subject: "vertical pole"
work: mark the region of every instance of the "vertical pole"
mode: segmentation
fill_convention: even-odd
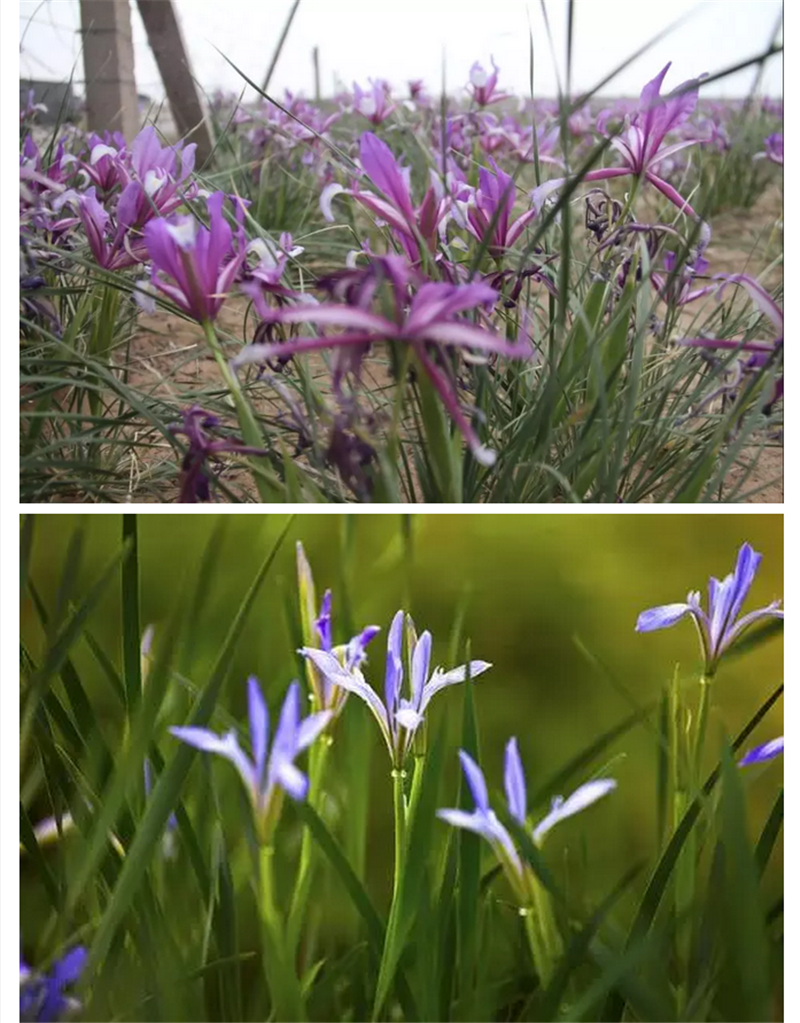
[[[321,98],[320,87],[319,49],[316,45],[313,49],[314,78],[315,86],[315,100],[318,104]]]
[[[88,129],[95,131],[120,131],[129,143],[139,130],[138,104],[134,72],[134,63],[129,0],[80,0],[81,31],[83,43]]]
[[[178,134],[197,144],[196,158],[197,166],[202,167],[213,149],[211,136],[195,84],[180,27],[177,12],[171,0],[137,0],[137,4],[164,86]]]

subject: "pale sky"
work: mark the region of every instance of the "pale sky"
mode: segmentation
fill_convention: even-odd
[[[500,86],[520,94],[529,94],[529,14],[536,56],[535,90],[538,95],[556,95],[556,78],[539,1],[516,0],[301,0],[269,90],[277,96],[286,88],[313,96],[312,48],[319,46],[323,95],[331,95],[336,75],[349,87],[376,77],[386,78],[404,95],[408,78],[422,78],[433,93],[441,90],[443,58],[450,94],[466,83],[471,65],[476,59],[488,67],[492,55],[500,68]],[[611,95],[634,95],[668,60],[674,63],[664,87],[668,89],[705,71],[712,74],[757,54],[768,46],[782,11],[782,0],[670,0],[669,4],[637,0],[576,0],[573,69],[573,93],[589,89],[634,51],[682,15],[691,14],[688,20],[626,69],[604,90]],[[209,93],[218,87],[238,92],[245,83],[214,49],[214,44],[256,82],[262,81],[291,5],[291,0],[176,0],[194,73]],[[84,78],[80,48],[78,0],[20,0],[20,76],[64,80],[77,61],[76,82]],[[136,6],[131,4],[138,90],[155,98],[164,95]],[[564,74],[567,0],[546,0],[560,74]],[[701,95],[740,96],[749,90],[756,72],[750,69],[710,85]],[[774,96],[782,95],[782,55],[777,55],[767,63],[761,91]]]

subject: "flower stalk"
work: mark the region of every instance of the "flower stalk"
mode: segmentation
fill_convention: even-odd
[[[236,406],[237,416],[244,441],[247,445],[257,448],[263,447],[263,435],[252,411],[242,391],[237,378],[223,354],[213,323],[210,319],[205,319],[202,324],[207,344],[213,355]],[[250,461],[253,478],[259,493],[260,500],[264,503],[274,503],[282,501],[282,495],[276,482],[272,484],[265,474],[263,466],[258,464],[251,456]]]
[[[392,768],[394,819],[394,857],[393,906],[398,899],[402,883],[406,834],[406,819],[407,809],[405,797],[405,784],[406,772],[399,768]]]
[[[286,940],[282,918],[275,899],[274,848],[271,844],[262,844],[259,849],[260,912],[264,931],[263,954],[264,969],[273,1004],[273,1015],[275,1019],[303,1021],[306,1017],[301,990],[294,966],[291,946]]]

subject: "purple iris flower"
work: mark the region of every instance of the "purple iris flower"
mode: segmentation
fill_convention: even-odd
[[[38,1023],[54,1023],[66,1013],[80,1007],[76,1001],[65,994],[65,989],[77,982],[84,968],[88,955],[87,950],[82,946],[77,946],[55,961],[49,974],[44,975],[33,972],[24,960],[20,959],[20,1020],[25,1021],[38,1021]]]
[[[353,105],[355,110],[370,121],[373,125],[378,126],[392,114],[396,108],[396,104],[392,103],[390,97],[390,88],[387,82],[380,80],[374,81],[370,79],[370,89],[362,90],[357,83],[353,83]]]
[[[751,625],[765,618],[783,618],[784,612],[778,608],[781,601],[775,601],[765,607],[739,617],[742,607],[753,582],[762,557],[747,542],[740,549],[734,571],[721,581],[713,577],[709,581],[709,609],[707,614],[701,607],[701,595],[699,591],[689,592],[686,603],[675,603],[651,608],[641,613],[636,624],[636,632],[648,632],[672,626],[688,615],[693,619],[698,630],[707,678],[713,675],[723,654]]]
[[[192,215],[167,219],[159,218],[151,221],[144,227],[144,237],[148,252],[153,263],[152,284],[197,322],[204,323],[215,319],[247,255],[241,234],[234,247],[232,229],[223,215],[224,192],[217,192],[208,197],[209,227],[201,226]]]
[[[358,667],[367,660],[366,648],[380,630],[378,626],[368,626],[343,645],[334,647],[332,617],[332,592],[327,589],[317,612],[313,574],[302,544],[298,541],[296,551],[301,607],[319,640],[319,649],[337,658],[346,671]],[[308,677],[318,708],[332,711],[336,716],[341,710],[349,692],[334,685],[307,660]]]
[[[89,159],[82,161],[81,168],[90,181],[103,193],[110,193],[117,185],[126,183],[129,179],[125,167],[124,160],[127,153],[123,139],[117,140],[107,136],[104,141],[98,134],[91,134],[88,139],[89,151]]]
[[[764,151],[755,155],[754,159],[767,159],[783,167],[783,162],[784,142],[782,133],[774,133],[764,139]]]
[[[119,218],[121,203],[117,209],[118,219],[115,227],[105,206],[97,200],[95,188],[93,185],[78,197],[78,210],[94,258],[101,267],[108,270],[117,270],[135,265],[146,260],[148,253],[140,232],[131,230],[132,225]],[[59,197],[59,206],[69,199],[70,193]]]
[[[332,592],[328,589],[324,594],[319,613],[314,625],[320,640],[320,649],[325,653],[336,658],[345,671],[351,671],[360,667],[367,659],[366,648],[381,629],[377,626],[368,626],[342,646],[334,647],[332,633]],[[326,674],[320,672],[322,696],[321,706],[338,714],[342,709],[348,690],[335,685]]]
[[[181,466],[181,485],[178,499],[179,503],[210,502],[209,472],[205,462],[210,457],[225,452],[243,455],[267,455],[264,450],[247,446],[232,438],[216,438],[208,431],[216,429],[219,425],[218,417],[204,410],[200,406],[194,405],[182,411],[183,423],[170,426],[171,433],[187,436],[189,445]]]
[[[137,136],[131,145],[126,184],[119,199],[118,216],[121,221],[141,228],[148,221],[157,216],[166,217],[188,199],[194,198],[198,193],[198,185],[190,178],[194,169],[196,144],[192,143],[183,147],[182,141],[174,146],[161,146],[155,128],[147,125]]]
[[[470,92],[475,103],[480,107],[509,98],[509,94],[497,91],[497,85],[499,69],[492,57],[491,59],[493,71],[490,76],[479,62],[475,62],[470,69]]]
[[[485,778],[479,766],[465,750],[459,750],[459,758],[476,807],[472,812],[457,809],[442,809],[436,812],[438,817],[451,825],[477,833],[490,842],[523,906],[528,904],[529,898],[527,888],[526,869],[511,836],[490,806]],[[581,786],[567,798],[554,797],[550,812],[532,829],[532,839],[540,847],[547,833],[559,822],[580,812],[612,791],[618,785],[614,779],[595,779]],[[512,737],[506,745],[504,764],[504,784],[508,813],[521,827],[528,827],[527,792],[525,778],[516,738]]]
[[[483,167],[479,167],[479,186],[466,202],[460,201],[456,203],[464,219],[466,227],[479,241],[488,240],[488,252],[495,257],[501,257],[516,241],[526,226],[538,213],[535,208],[524,213],[512,223],[511,219],[514,203],[516,188],[513,178],[500,169],[494,160],[490,158],[493,173]],[[493,223],[492,234],[487,240],[488,232]]]
[[[359,666],[366,660],[366,647],[375,637],[381,628],[373,625],[367,627],[360,633],[349,640],[341,649],[343,665],[347,671]],[[315,622],[315,628],[320,638],[321,649],[327,653],[338,653],[332,642],[332,618],[331,614],[332,600],[332,590],[327,590],[323,597],[319,614]]]
[[[383,700],[366,679],[356,663],[348,667],[332,654],[318,649],[303,647],[300,651],[331,684],[356,694],[367,704],[377,721],[394,766],[400,768],[411,748],[416,732],[424,720],[424,715],[433,696],[445,687],[465,681],[468,669],[470,678],[475,678],[492,666],[487,662],[475,660],[447,671],[437,668],[430,672],[432,636],[427,630],[414,642],[410,660],[410,698],[402,696],[404,673],[402,653],[405,613],[401,610],[394,616],[388,637],[384,692]],[[407,626],[413,632],[413,626],[409,620]]]
[[[668,145],[662,145],[666,136],[688,120],[697,105],[700,78],[684,83],[672,94],[666,97],[660,95],[661,85],[671,65],[669,62],[654,79],[645,86],[641,94],[639,107],[625,130],[610,142],[622,158],[623,166],[589,171],[582,180],[588,182],[623,176],[634,176],[647,180],[678,208],[696,220],[700,219],[692,207],[674,188],[654,171],[658,164],[688,146],[697,143],[698,139],[687,139]],[[540,210],[546,197],[561,187],[568,179],[562,178],[547,182],[534,190],[532,196],[534,208]],[[708,234],[708,228],[704,226],[704,233]]]
[[[221,736],[207,729],[198,727],[173,727],[168,730],[177,738],[202,751],[218,754],[234,764],[244,784],[251,802],[260,842],[268,844],[278,817],[284,792],[297,801],[304,801],[310,782],[294,763],[300,753],[310,746],[325,728],[332,716],[331,711],[322,711],[300,719],[300,684],[294,680],[287,691],[271,745],[269,741],[269,713],[258,680],[251,675],[248,681],[248,712],[252,760],[241,749],[234,729]]]
[[[272,310],[269,321],[280,323],[312,323],[323,327],[332,326],[345,328],[345,332],[335,335],[297,337],[282,344],[250,344],[232,361],[235,369],[250,363],[263,364],[269,360],[310,351],[348,347],[363,355],[372,343],[380,341],[409,343],[454,422],[465,438],[475,459],[486,466],[494,463],[495,454],[483,446],[461,406],[455,384],[429,347],[429,343],[469,350],[485,356],[498,355],[513,358],[529,358],[533,352],[529,346],[511,342],[476,325],[456,318],[463,311],[495,303],[498,293],[483,283],[459,285],[437,282],[423,283],[406,307],[407,286],[411,276],[401,257],[386,257],[383,261],[393,273],[395,322],[361,307],[330,303]]]
[[[739,766],[744,766],[756,763],[760,763],[769,761],[784,753],[784,737],[782,736],[758,746],[748,751],[739,761]]]
[[[334,221],[331,205],[333,197],[341,193],[353,197],[378,218],[386,222],[395,233],[409,258],[415,262],[420,259],[419,238],[423,240],[433,253],[436,246],[437,233],[450,207],[438,177],[432,173],[431,183],[419,208],[415,207],[410,191],[408,170],[400,167],[389,147],[371,132],[365,132],[360,139],[360,162],[365,174],[380,192],[380,196],[369,190],[347,189],[335,182],[325,187],[320,197],[320,208],[328,222]]]

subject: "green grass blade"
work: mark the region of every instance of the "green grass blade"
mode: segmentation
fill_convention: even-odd
[[[727,897],[725,901],[729,954],[731,958],[730,982],[737,988],[732,1002],[737,1006],[737,1018],[746,1021],[761,1021],[771,1018],[771,987],[769,971],[770,952],[759,888],[759,867],[750,844],[741,774],[733,759],[729,746],[727,742],[722,745],[721,760],[722,789],[721,804],[722,841],[725,852],[725,882]]]
[[[138,519],[136,514],[123,514],[122,525],[123,544],[128,546],[130,553],[126,559],[122,569],[122,622],[123,676],[129,719],[138,704],[141,696],[142,681],[141,676],[141,649],[142,632],[140,620],[139,591]]]
[[[180,792],[194,758],[194,749],[185,744],[180,745],[160,777],[151,795],[114,889],[113,895],[97,927],[84,976],[89,977],[103,960],[116,935],[141,882],[170,814],[178,802]],[[228,671],[232,653],[241,635],[257,596],[266,579],[293,521],[293,517],[289,517],[265,558],[235,616],[209,678],[195,703],[189,725],[202,727],[207,724]],[[163,663],[163,649],[159,657]]]

